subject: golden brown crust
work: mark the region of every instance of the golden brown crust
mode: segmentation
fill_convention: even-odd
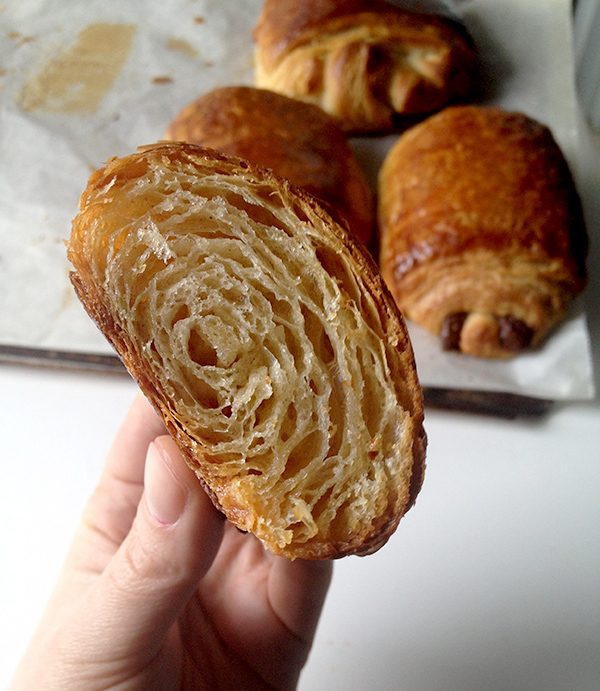
[[[301,187],[327,205],[327,210],[340,222],[347,224],[352,233],[366,245],[370,241],[374,224],[373,198],[365,177],[357,162],[344,134],[333,119],[318,107],[266,90],[243,86],[216,88],[185,107],[170,124],[166,134],[167,139],[194,143],[245,159],[258,166],[271,169],[278,175]]]
[[[587,239],[580,202],[567,164],[548,128],[522,114],[491,108],[467,106],[446,109],[405,133],[389,153],[379,174],[379,220],[381,232],[380,264],[386,280],[405,315],[446,340],[448,348],[483,357],[508,357],[538,343],[563,316],[571,300],[585,287]]]
[[[473,43],[464,28],[444,17],[407,11],[383,1],[355,0],[304,0],[265,0],[255,31],[255,85],[317,104],[338,119],[343,129],[354,132],[390,130],[394,125],[396,115],[412,115],[432,112],[455,100],[462,100],[471,96],[475,88],[477,59]]]
[[[319,559],[370,553],[385,543],[417,496],[422,480],[426,440],[423,428],[423,402],[406,329],[397,308],[368,254],[308,196],[267,172],[208,149],[177,143],[153,146],[121,159],[114,159],[93,174],[81,198],[79,214],[74,221],[68,252],[73,267],[72,282],[82,303],[113,345],[160,415],[216,506],[239,528],[254,532],[270,550],[290,558]]]

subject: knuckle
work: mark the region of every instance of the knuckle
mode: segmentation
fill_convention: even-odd
[[[130,533],[121,546],[121,557],[119,567],[112,572],[116,587],[129,593],[137,591],[141,595],[165,588],[177,580],[178,575],[161,550],[160,541],[149,539],[148,536]]]

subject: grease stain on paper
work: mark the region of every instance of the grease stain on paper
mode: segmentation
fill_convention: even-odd
[[[15,42],[19,46],[29,43],[33,42],[36,38],[34,36],[30,36],[24,35],[17,31],[10,31],[7,35],[9,39]]]
[[[130,53],[136,26],[131,24],[93,23],[82,29],[73,44],[55,56],[27,81],[16,99],[25,112],[42,111],[57,113],[87,113],[94,112],[117,78]]]
[[[198,56],[198,52],[194,46],[190,43],[184,39],[173,37],[168,40],[166,45],[169,50],[175,51],[187,56],[194,58]]]
[[[152,78],[152,83],[156,85],[164,85],[173,83],[173,78],[168,75],[160,75]]]

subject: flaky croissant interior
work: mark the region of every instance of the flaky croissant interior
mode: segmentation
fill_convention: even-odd
[[[373,551],[385,542],[415,498],[421,481],[425,442],[422,403],[412,353],[400,315],[368,259],[314,202],[263,171],[254,171],[245,163],[191,145],[164,144],[112,162],[92,176],[73,227],[68,254],[75,268],[71,279],[85,307],[111,341],[158,411],[217,506],[241,529],[254,532],[271,551],[293,558],[326,558]]]

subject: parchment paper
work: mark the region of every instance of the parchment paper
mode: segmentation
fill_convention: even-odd
[[[69,283],[64,243],[89,173],[111,156],[122,155],[161,138],[168,122],[187,103],[216,86],[253,83],[252,32],[262,0],[173,0],[162,2],[90,0],[66,3],[59,0],[10,0],[0,4],[0,343],[98,353],[110,353],[110,347],[79,305]],[[478,44],[486,80],[485,101],[525,112],[549,125],[577,174],[577,135],[569,0],[455,0],[451,8],[463,20]],[[440,352],[437,341],[416,326],[410,325],[421,382],[431,386],[504,391],[551,399],[585,399],[593,396],[593,378],[586,318],[579,303],[542,349],[507,362],[491,362]],[[352,145],[372,184],[384,154],[395,140],[395,136],[354,139]]]

